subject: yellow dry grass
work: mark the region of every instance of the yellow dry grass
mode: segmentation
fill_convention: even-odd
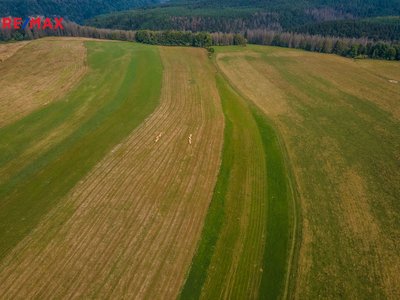
[[[298,68],[311,75],[316,76],[321,76],[332,84],[337,89],[365,100],[370,101],[389,113],[398,120],[400,120],[400,84],[389,82],[392,80],[400,82],[400,66],[398,62],[393,62],[374,60],[359,60],[345,59],[339,56],[327,55],[316,57],[309,53],[301,57]]]
[[[219,168],[223,134],[223,116],[211,66],[204,50],[181,48],[160,48],[164,69],[161,103],[157,110],[123,142],[112,150],[69,194],[40,224],[31,235],[24,239],[0,265],[0,287],[2,298],[116,298],[156,298],[171,299],[177,296],[191,261],[213,191]]]
[[[232,82],[235,86],[240,83],[240,89],[244,94],[250,98],[263,110],[268,108],[268,114],[275,116],[283,114],[289,109],[283,92],[275,85],[273,80],[278,77],[276,70],[275,69],[264,64],[261,70],[256,69],[251,63],[255,60],[260,60],[260,54],[250,51],[246,51],[242,53],[222,53],[218,55],[217,59],[222,70]],[[271,76],[266,77],[262,74],[268,72]],[[263,80],[253,81],[263,77]]]
[[[5,61],[5,60],[11,57],[20,49],[29,43],[29,42],[24,41],[26,42],[10,43],[4,44],[0,44],[0,63],[6,62]]]
[[[22,44],[19,43],[7,45],[0,45],[0,47],[12,47],[14,54],[0,64],[0,71],[2,75],[0,78],[0,127],[4,126],[55,100],[60,98],[72,88],[80,80],[87,70],[85,61],[86,57],[86,51],[82,40],[77,39],[73,41],[66,42],[61,40],[51,39],[44,39]]]

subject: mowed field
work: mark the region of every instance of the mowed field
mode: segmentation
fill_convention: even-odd
[[[24,42],[8,44],[0,44],[0,71],[2,75],[0,78],[0,127],[12,122],[25,116],[31,112],[50,103],[64,95],[73,86],[80,80],[87,70],[85,60],[86,54],[86,50],[81,41],[71,41],[67,43],[55,40],[47,43],[34,43]],[[62,53],[64,59],[59,59]]]
[[[219,48],[216,60],[220,69],[235,89],[267,115],[283,140],[288,155],[290,168],[295,176],[298,219],[295,260],[292,265],[289,297],[301,299],[329,298],[334,299],[375,299],[379,298],[396,299],[400,298],[400,222],[400,83],[400,63],[366,60],[356,61],[335,56],[279,48],[251,46],[244,50],[233,48]]]
[[[286,297],[288,277],[287,276],[293,249],[291,241],[294,237],[295,219],[291,183],[280,148],[280,140],[266,118],[258,109],[248,103],[228,85],[220,74],[217,78],[217,84],[223,105],[226,121],[223,156],[220,173],[199,246],[191,267],[187,280],[180,296],[181,299],[218,299],[223,298],[248,299],[269,298],[273,299]]]
[[[211,60],[204,49],[149,46],[125,42],[70,39],[39,39],[33,42],[0,45],[0,169],[0,299],[104,298],[151,299],[232,299],[399,298],[400,248],[399,197],[400,163],[400,64],[381,61],[355,61],[339,57],[271,47],[220,47]]]
[[[2,176],[0,191],[1,197],[1,249],[0,284],[1,298],[104,297],[174,297],[178,293],[191,260],[210,200],[219,169],[223,130],[223,115],[215,83],[209,76],[211,66],[204,51],[196,49],[161,49],[128,43],[86,42],[88,74],[63,98],[13,123],[1,128]],[[53,41],[42,40],[30,44],[51,48]]]

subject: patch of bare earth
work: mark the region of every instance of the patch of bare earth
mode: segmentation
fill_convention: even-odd
[[[211,66],[205,52],[198,49],[160,48],[164,69],[161,103],[158,109],[124,141],[110,152],[69,194],[41,223],[32,234],[21,242],[0,265],[0,298],[10,299],[17,298],[126,298],[171,299],[176,298],[183,283],[198,241],[219,170],[223,135],[223,116]]]
[[[0,127],[4,126],[30,113],[35,110],[60,98],[79,82],[87,70],[86,61],[86,49],[83,44],[83,40],[70,41],[66,42],[61,39],[55,39],[53,40],[46,39],[42,40],[37,40],[21,46],[18,51],[0,64],[0,72],[2,75],[0,78]]]

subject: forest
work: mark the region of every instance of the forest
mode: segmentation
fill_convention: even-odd
[[[58,0],[0,0],[0,16],[26,17],[36,15],[44,15],[49,17],[58,16],[77,22],[81,22],[86,19],[90,18],[97,15],[123,10],[152,5],[159,3],[159,0],[66,0],[68,1]]]
[[[301,49],[308,51],[324,53],[329,53],[357,59],[367,58],[391,60],[400,60],[400,43],[396,42],[391,42],[375,41],[364,38],[354,39],[356,38],[341,38],[317,35],[303,34],[284,32],[277,32],[265,30],[254,30],[250,31],[247,31],[245,35],[249,43],[263,45],[267,45],[292,48]]]
[[[348,37],[357,38],[368,37],[375,40],[400,40],[400,17],[377,17],[375,18],[371,18],[356,20],[339,20],[316,23],[306,25],[294,29],[295,32],[313,34],[318,34],[326,36]]]
[[[93,0],[73,0],[69,1],[59,0],[16,0],[14,1],[0,1],[0,16],[17,16],[22,17],[35,15],[60,16],[67,20],[92,27],[122,30],[145,30],[161,31],[172,30],[176,31],[242,33],[253,30],[263,30],[348,38],[367,38],[376,42],[381,41],[400,41],[400,0],[359,0],[355,1],[333,0],[310,0],[304,1],[282,0],[249,0],[222,0],[218,1],[204,0]]]
[[[85,37],[99,39],[119,40],[124,41],[135,41],[135,31],[114,30],[94,28],[95,27],[82,26],[72,22],[63,22],[63,29],[51,30],[38,30],[36,27],[32,29],[28,28],[18,30],[0,29],[0,42],[13,42],[27,40],[33,40],[45,37],[53,36],[76,37]]]
[[[175,6],[184,6],[192,9],[207,8],[224,8],[228,7],[235,8],[239,8],[248,7],[284,14],[288,12],[295,12],[295,14],[309,15],[314,15],[315,19],[338,18],[350,17],[359,18],[379,16],[399,15],[400,7],[400,1],[396,0],[386,1],[388,0],[358,0],[354,1],[340,0],[305,0],[301,1],[285,0],[221,0],[217,1],[211,0],[171,0],[168,5]]]
[[[262,8],[257,9],[253,7],[226,7],[218,9],[206,7],[194,8],[179,6],[166,6],[149,9],[140,9],[97,16],[86,21],[86,25],[103,28],[133,30],[145,29],[154,30],[175,30],[221,32],[243,32],[247,30],[260,29],[276,30],[341,37],[360,38],[364,37],[375,40],[400,40],[400,17],[371,17],[367,14],[361,14],[368,17],[359,19],[349,12],[328,8],[298,9],[294,8],[288,9],[267,10]],[[400,14],[397,10],[389,11],[394,14]]]

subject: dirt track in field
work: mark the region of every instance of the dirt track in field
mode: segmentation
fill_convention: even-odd
[[[59,40],[44,39],[35,41],[28,43],[20,43],[0,45],[0,60],[3,55],[8,55],[0,65],[0,72],[2,75],[0,78],[0,127],[4,126],[12,122],[49,103],[58,99],[70,90],[83,76],[87,70],[86,63],[86,49],[83,44],[83,40],[77,40],[66,43]]]
[[[41,223],[32,234],[22,241],[0,265],[0,297],[5,299],[18,298],[64,298],[79,297],[172,299],[178,294],[193,256],[212,194],[219,168],[223,134],[223,116],[213,74],[214,70],[208,60],[205,51],[196,49],[160,48],[164,69],[163,85],[160,106],[131,136],[118,146],[83,180],[72,191]]]

